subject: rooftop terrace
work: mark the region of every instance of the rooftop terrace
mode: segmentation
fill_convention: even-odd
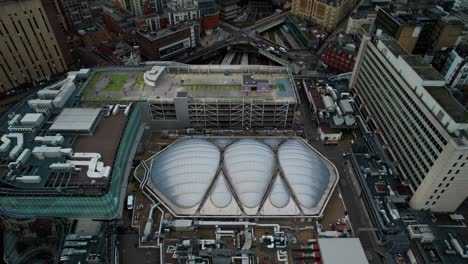
[[[144,73],[150,71],[151,67],[147,66],[135,67],[124,67],[96,68],[85,85],[83,93],[85,100],[127,100],[172,99],[180,93],[186,92],[188,97],[193,97],[211,99],[247,99],[290,101],[296,101],[295,90],[291,75],[286,68],[274,66],[246,66],[234,65],[224,66],[171,64],[166,66],[156,66],[161,71],[150,80],[145,80]],[[244,78],[251,75],[256,81],[260,80],[262,84],[267,83],[268,89],[259,88],[245,89]]]

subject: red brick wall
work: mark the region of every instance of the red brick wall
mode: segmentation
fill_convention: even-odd
[[[350,55],[348,52],[344,50],[337,50],[330,48],[326,48],[324,53],[322,57],[322,61],[328,66],[328,69],[337,73],[341,73],[350,72],[353,70],[354,64],[354,58],[352,55],[350,59]]]
[[[212,15],[206,16],[204,18],[204,26],[205,30],[208,29],[213,29],[218,27],[219,25],[219,17],[217,13],[216,15]]]

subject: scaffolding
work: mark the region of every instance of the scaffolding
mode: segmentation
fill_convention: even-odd
[[[220,99],[201,99],[191,98],[188,103],[189,115],[190,123],[191,127],[200,128],[235,127],[244,129],[267,128],[272,128],[291,129],[293,124],[296,104],[291,102],[245,99],[238,100]]]

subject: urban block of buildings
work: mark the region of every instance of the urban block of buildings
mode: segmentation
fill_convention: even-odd
[[[342,19],[352,11],[356,2],[355,0],[336,0],[332,1],[320,0],[294,0],[292,3],[292,14],[301,17],[307,18],[312,20],[323,27],[325,29],[329,31],[333,31],[338,24]]]
[[[376,131],[394,161],[404,180],[411,191],[410,206],[419,209],[429,209],[435,212],[453,212],[466,199],[468,179],[464,176],[468,174],[466,164],[468,160],[468,143],[467,139],[468,117],[467,111],[446,86],[444,78],[421,57],[416,55],[411,55],[400,46],[394,39],[384,36],[380,38],[366,37],[362,41],[350,85],[365,121],[372,131]]]
[[[446,48],[451,48],[456,44],[459,37],[464,30],[465,25],[460,20],[453,16],[447,15],[436,8],[426,9],[424,15],[401,12],[392,12],[386,8],[380,8],[377,14],[374,25],[374,32],[380,31],[396,39],[399,44],[407,51],[414,54],[424,54],[430,51],[437,51]]]

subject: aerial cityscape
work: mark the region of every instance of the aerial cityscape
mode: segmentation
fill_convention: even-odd
[[[468,70],[468,0],[0,0],[0,264],[390,264],[468,264]]]

